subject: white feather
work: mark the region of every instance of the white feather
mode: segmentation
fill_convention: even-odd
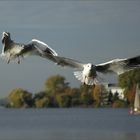
[[[38,48],[38,51],[42,53],[42,52],[46,50],[46,49],[51,50],[51,51],[55,57],[56,56],[59,55],[50,47],[45,43],[41,41],[36,39],[32,39],[31,43],[32,42],[35,46],[37,50]]]
[[[74,74],[77,79],[83,83],[84,83],[84,77],[82,71],[75,71]]]
[[[94,83],[94,79],[92,78],[87,77],[85,80],[85,84],[89,85],[93,85]]]

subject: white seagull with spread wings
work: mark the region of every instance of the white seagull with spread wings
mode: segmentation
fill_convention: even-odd
[[[96,79],[98,75],[97,72],[105,74],[108,73],[115,73],[119,75],[127,71],[140,67],[140,56],[138,56],[131,58],[119,59],[115,59],[111,61],[105,63],[94,65],[90,63],[85,64],[80,62],[79,61],[68,58],[58,56],[54,56],[55,59],[57,64],[63,66],[69,66],[69,67],[77,69],[78,70],[74,72],[75,77],[83,83],[87,85],[90,85],[97,84],[97,79]]]
[[[18,59],[18,63],[20,63],[21,59],[22,58],[29,55],[37,55],[43,57],[44,57],[53,61],[53,56],[57,56],[57,53],[51,48],[46,44],[44,42],[34,39],[33,39],[27,44],[17,43],[12,40],[11,41],[10,33],[8,32],[3,32],[2,37],[2,42],[3,46],[2,50],[1,57],[5,58],[7,60],[7,64],[8,63],[12,60]]]

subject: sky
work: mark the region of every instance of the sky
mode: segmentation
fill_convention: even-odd
[[[34,0],[24,1],[12,1],[0,1],[0,30],[1,36],[3,31],[7,31],[11,33],[11,37],[14,41],[22,43],[27,43],[33,39],[38,39],[46,43],[56,51],[60,55],[65,57],[72,58],[85,63],[92,62],[90,63],[97,64],[101,63],[117,58],[126,58],[135,56],[140,55],[140,1],[134,0],[116,0],[109,0],[79,1],[81,0],[73,1],[38,1]],[[65,77],[67,82],[69,82],[72,87],[78,87],[81,83],[74,77],[73,73],[73,69],[67,68],[62,68],[45,59],[41,58],[37,56],[29,56],[22,61],[20,65],[13,62],[7,64],[5,60],[0,59],[0,97],[7,96],[13,88],[22,88],[29,91],[29,92],[36,93],[43,89],[45,80],[50,76],[59,74]],[[105,80],[105,82],[117,82],[117,76],[113,74],[114,75],[101,75]],[[1,48],[2,50],[2,43]]]

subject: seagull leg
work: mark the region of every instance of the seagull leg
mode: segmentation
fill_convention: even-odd
[[[7,64],[11,63],[10,62],[10,59],[8,57]]]
[[[17,60],[17,64],[20,64],[20,55],[16,55]]]
[[[21,58],[24,59],[24,57],[25,56],[21,55]]]
[[[7,64],[11,63],[10,62],[11,55],[9,55],[9,57],[7,59]]]
[[[85,81],[87,77],[85,76],[84,78],[83,85],[86,85]]]
[[[20,55],[20,63],[22,59],[23,61],[24,57],[23,55],[22,55]]]
[[[94,89],[96,85],[94,83],[93,85],[93,89]]]
[[[20,57],[18,55],[18,59],[17,63],[20,64]]]

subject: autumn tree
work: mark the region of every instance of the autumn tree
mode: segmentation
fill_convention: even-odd
[[[127,106],[125,101],[123,100],[117,99],[119,100],[114,101],[112,105],[113,108],[125,108]]]
[[[49,107],[50,103],[50,99],[46,92],[45,91],[41,91],[41,92],[35,94],[33,100],[34,98],[34,106],[38,108],[44,108]]]
[[[45,108],[49,106],[49,98],[47,97],[43,97],[43,98],[36,100],[35,101],[35,107],[38,108]]]
[[[79,106],[81,103],[80,96],[81,98],[81,93],[79,88],[70,88],[67,93],[69,93],[69,94],[71,98],[71,104],[72,108],[74,106]]]
[[[60,103],[61,101],[63,102],[64,96],[61,95],[67,94],[69,87],[68,84],[70,84],[66,82],[65,77],[58,75],[53,75],[55,76],[51,76],[46,80],[45,85],[45,89],[48,95],[49,95],[50,101],[50,105],[53,107],[59,107],[64,103]],[[59,101],[59,104],[58,102]]]
[[[126,72],[125,73],[120,75],[119,78],[119,84],[121,87],[127,89],[125,90],[129,90],[133,88],[133,87],[136,83],[140,83],[140,68],[139,68]]]
[[[87,85],[81,85],[80,88],[81,95],[80,99],[81,97],[81,102],[86,105],[90,105],[93,104],[92,92],[92,88],[94,87]]]
[[[135,91],[136,85],[138,83],[140,83],[140,68],[139,68],[132,70],[120,75],[119,78],[119,85],[126,90],[125,91],[125,93],[124,91],[125,96],[127,99],[129,104],[133,104]]]
[[[68,89],[68,83],[66,82],[64,77],[59,75],[54,75],[56,76],[52,76],[47,79],[45,83],[45,88],[48,93],[53,94],[60,93],[64,92],[67,87]]]
[[[70,107],[71,105],[71,99],[70,95],[63,93],[65,94],[62,94],[56,95],[56,100],[59,108],[60,107]]]
[[[101,92],[102,88],[101,90],[101,85],[95,85],[94,89],[93,90],[93,98],[95,101],[95,106],[98,107],[100,106],[101,100],[101,94],[102,90]]]
[[[24,107],[22,108],[32,107],[32,102],[33,102],[32,98],[32,94],[25,90],[18,88],[20,89],[15,89],[11,91],[8,97],[10,104],[10,106],[15,108],[19,108]]]

